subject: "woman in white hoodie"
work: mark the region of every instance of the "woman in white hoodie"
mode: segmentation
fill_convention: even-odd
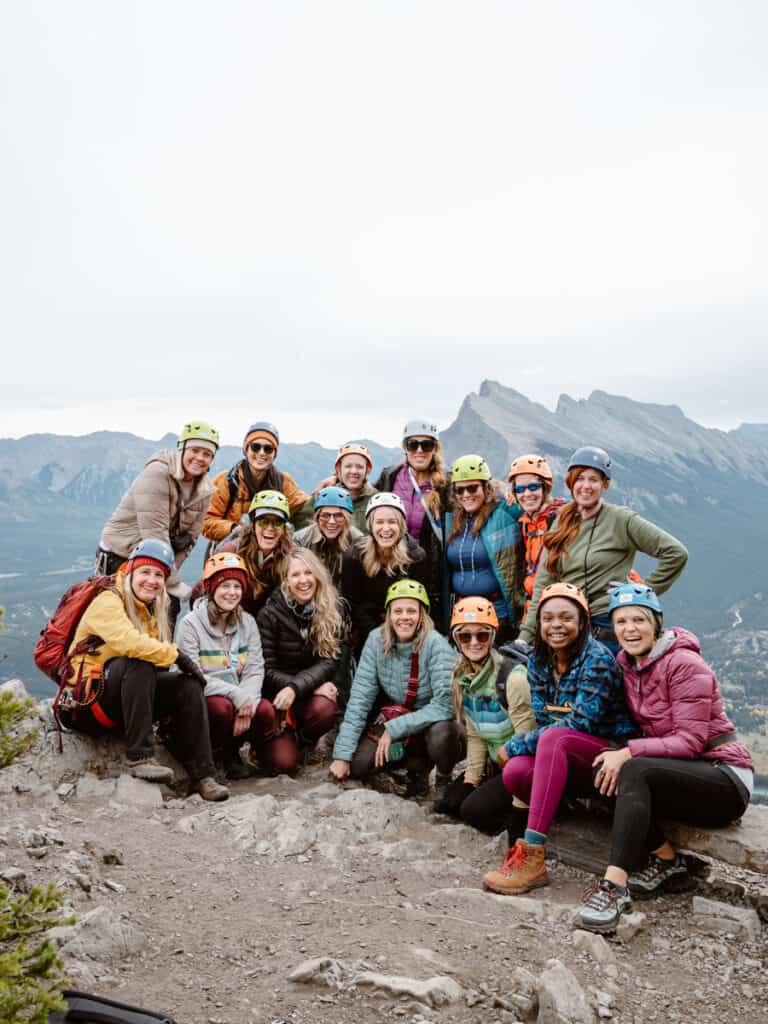
[[[240,607],[247,582],[247,571],[243,558],[234,552],[220,552],[207,559],[203,574],[204,596],[199,599],[179,627],[178,648],[198,665],[207,678],[205,692],[214,758],[222,763],[226,777],[230,779],[244,778],[251,773],[239,759],[239,748],[248,740],[255,755],[276,732],[276,714],[272,703],[261,696],[265,668],[259,632],[254,618]]]

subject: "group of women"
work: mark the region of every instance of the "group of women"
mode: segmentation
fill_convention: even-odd
[[[578,914],[580,927],[612,932],[632,893],[642,896],[685,881],[686,867],[654,824],[659,813],[714,826],[742,815],[752,791],[752,763],[726,715],[716,679],[702,658],[696,639],[684,629],[664,629],[659,597],[683,571],[688,553],[678,540],[627,508],[610,504],[611,459],[600,447],[580,447],[569,460],[565,482],[571,500],[553,499],[553,474],[544,456],[526,453],[512,462],[506,487],[495,480],[483,456],[467,453],[446,469],[435,424],[415,419],[403,431],[403,459],[369,483],[373,462],[364,444],[343,444],[331,474],[308,496],[275,464],[280,435],[272,423],[254,422],[245,433],[242,460],[208,482],[208,471],[220,443],[215,427],[198,421],[184,425],[176,451],[155,454],[123,497],[100,537],[97,567],[115,579],[86,609],[72,643],[63,724],[93,734],[121,728],[131,772],[150,781],[169,781],[173,773],[154,758],[153,723],[204,799],[224,800],[229,792],[219,779],[250,775],[255,761],[264,773],[297,772],[303,755],[338,724],[329,773],[337,782],[382,771],[401,772],[408,796],[427,795],[430,771],[436,767],[436,808],[492,835],[507,828],[511,847],[503,865],[485,875],[484,885],[511,896],[548,883],[545,842],[562,799],[599,794],[616,803],[611,863]],[[202,579],[194,589],[181,584],[177,573],[201,533],[210,541]],[[632,569],[638,551],[656,558],[656,567],[645,582]],[[192,604],[172,639],[174,619],[186,599]],[[455,765],[466,756],[465,772],[453,779]]]

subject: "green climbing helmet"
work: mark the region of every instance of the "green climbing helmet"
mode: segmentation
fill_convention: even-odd
[[[393,600],[404,598],[409,598],[414,599],[422,603],[428,612],[430,611],[430,601],[423,583],[410,579],[402,579],[392,583],[388,589],[385,601],[385,610]]]
[[[287,498],[281,492],[273,490],[264,490],[257,493],[251,501],[248,514],[252,522],[261,516],[274,515],[286,521],[290,519],[290,508]]]
[[[220,443],[220,438],[218,430],[212,424],[202,421],[190,421],[183,426],[179,436],[177,446],[182,449],[186,442],[199,441],[205,442],[209,446],[213,446],[214,451],[218,450]]]
[[[476,454],[470,454],[459,457],[453,464],[451,468],[451,483],[474,480],[489,481],[493,478],[490,469],[484,458]]]

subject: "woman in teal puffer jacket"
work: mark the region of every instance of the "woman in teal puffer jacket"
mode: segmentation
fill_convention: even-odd
[[[462,730],[454,718],[451,694],[451,682],[455,655],[445,638],[436,631],[429,615],[429,600],[424,585],[415,580],[403,579],[392,584],[387,594],[385,623],[371,632],[365,644],[353,683],[347,708],[336,739],[330,773],[337,781],[365,776],[389,763],[402,762],[408,776],[407,795],[427,795],[428,775],[434,763],[438,768],[438,786],[445,784],[463,751]]]

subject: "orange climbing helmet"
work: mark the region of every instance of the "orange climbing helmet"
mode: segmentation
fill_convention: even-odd
[[[550,598],[561,597],[566,598],[578,604],[584,611],[588,619],[590,614],[588,600],[583,590],[574,584],[562,582],[557,582],[547,586],[542,590],[537,607],[537,617],[543,605]]]
[[[484,625],[498,631],[499,625],[498,618],[492,602],[483,597],[475,596],[461,598],[454,606],[450,623],[450,632],[453,633],[454,629],[466,624]]]
[[[248,575],[245,563],[241,556],[233,552],[221,552],[213,555],[206,561],[203,572],[203,586],[206,593],[211,596],[218,585],[228,579],[234,579],[240,582],[245,592],[248,581]]]
[[[368,465],[369,474],[373,469],[373,461],[369,449],[365,445],[354,442],[349,442],[344,444],[339,448],[335,464],[335,469],[338,473],[339,462],[347,455],[358,455],[365,459]]]
[[[551,484],[553,481],[553,474],[545,458],[536,454],[528,454],[517,457],[511,464],[508,476],[508,481],[512,482],[515,476],[519,474],[532,474],[537,475]]]

